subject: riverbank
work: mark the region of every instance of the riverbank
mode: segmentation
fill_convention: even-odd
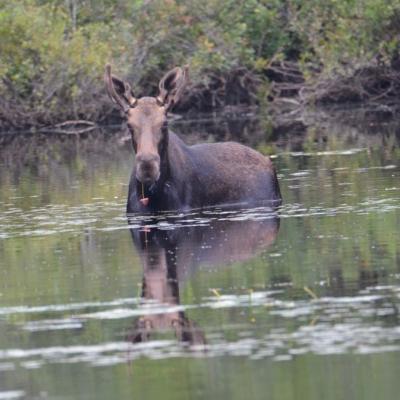
[[[362,6],[333,1],[278,0],[265,4],[251,0],[238,4],[232,0],[198,2],[193,0],[174,1],[132,1],[82,2],[75,0],[58,3],[47,1],[17,0],[11,4],[0,4],[0,130],[21,129],[86,132],[94,125],[121,122],[121,117],[106,95],[103,82],[104,64],[112,62],[114,72],[131,83],[136,96],[157,95],[159,79],[173,66],[189,64],[191,83],[175,112],[189,114],[242,107],[257,106],[263,112],[278,116],[288,108],[295,112],[311,105],[319,104],[368,103],[381,107],[396,101],[400,94],[400,58],[399,54],[400,8],[396,0],[366,0]]]
[[[194,83],[184,96],[180,104],[175,107],[171,116],[172,122],[178,119],[195,120],[209,119],[214,116],[224,120],[234,120],[238,118],[264,119],[269,121],[267,130],[278,134],[292,131],[295,134],[306,129],[309,115],[330,115],[330,118],[337,119],[337,113],[342,114],[346,121],[356,120],[358,124],[366,121],[372,125],[384,120],[391,121],[400,116],[400,87],[396,81],[390,82],[390,87],[384,82],[390,72],[375,71],[374,78],[368,81],[364,76],[344,79],[328,80],[311,85],[304,82],[299,83],[286,81],[270,81],[271,92],[268,99],[262,100],[256,96],[257,87],[240,92],[240,85],[232,86],[232,93],[221,87],[212,91]],[[81,135],[111,126],[120,126],[124,121],[124,116],[103,93],[97,102],[103,113],[92,120],[84,119],[85,115],[71,115],[65,114],[64,118],[82,118],[59,121],[56,116],[50,116],[47,123],[37,121],[33,118],[1,121],[0,133],[24,132],[69,135]],[[260,77],[254,76],[252,81],[262,81]],[[361,85],[359,79],[369,87]],[[351,116],[356,109],[356,117]],[[373,93],[368,88],[374,87]],[[228,78],[220,81],[228,82]],[[391,72],[397,74],[396,70]]]

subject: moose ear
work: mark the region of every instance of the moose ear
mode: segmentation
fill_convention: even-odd
[[[113,102],[120,106],[125,113],[131,108],[135,106],[137,102],[137,100],[134,96],[130,86],[128,83],[123,81],[115,76],[111,74],[111,65],[107,64],[105,69],[105,73],[104,78],[106,86],[107,92]]]
[[[161,80],[159,84],[159,88],[160,92],[157,100],[159,104],[165,106],[167,110],[173,107],[180,99],[189,80],[188,66],[187,65],[182,68],[181,67],[177,67],[168,72]]]

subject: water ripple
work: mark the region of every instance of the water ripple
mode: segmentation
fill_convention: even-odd
[[[141,228],[144,224],[148,228],[155,228],[161,230],[171,230],[185,227],[208,226],[213,220],[230,221],[262,221],[276,216],[270,205],[249,208],[225,209],[216,207],[184,214],[180,213],[165,213],[154,218],[136,215],[130,216],[130,225],[127,224],[127,219],[124,213],[126,203],[118,202],[96,201],[95,203],[78,206],[53,205],[46,207],[33,208],[27,212],[14,207],[5,207],[0,216],[0,238],[4,239],[15,237],[40,237],[63,233],[80,233],[90,231],[101,231],[106,232]],[[299,203],[286,203],[279,210],[280,218],[327,217],[348,214],[379,214],[393,212],[400,209],[400,194],[390,197],[368,197],[357,204],[349,204],[345,202],[334,207],[326,206],[322,204],[309,207]],[[390,188],[390,193],[396,193],[396,188]]]
[[[178,357],[208,357],[235,356],[246,357],[252,360],[268,358],[278,362],[287,361],[302,354],[309,353],[318,355],[351,353],[358,354],[400,351],[400,327],[396,324],[384,323],[383,317],[398,317],[400,298],[400,287],[386,285],[364,289],[356,296],[307,298],[306,293],[298,300],[285,299],[283,290],[258,291],[239,294],[221,294],[203,297],[198,304],[174,305],[143,301],[139,305],[135,299],[120,299],[112,302],[86,303],[32,307],[0,308],[0,313],[4,315],[40,313],[33,320],[20,324],[21,329],[34,333],[80,329],[84,329],[89,321],[112,324],[117,320],[126,321],[127,326],[131,324],[131,319],[159,314],[178,313],[199,309],[209,309],[216,313],[222,313],[226,310],[251,310],[253,318],[250,324],[225,324],[220,332],[214,325],[202,327],[207,338],[206,344],[188,345],[172,340],[161,339],[135,344],[125,341],[92,343],[90,344],[8,349],[0,350],[0,369],[13,369],[16,361],[21,368],[39,368],[46,363],[88,363],[93,366],[102,366],[122,363],[143,357],[154,359]],[[80,313],[90,307],[103,307],[100,311]],[[58,312],[60,317],[46,318],[46,312]],[[274,318],[274,324],[265,323],[269,318]],[[224,332],[231,332],[227,337]]]

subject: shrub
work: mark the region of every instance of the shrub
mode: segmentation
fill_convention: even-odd
[[[275,63],[291,61],[299,63],[307,83],[337,76],[350,76],[359,69],[372,63],[392,68],[399,64],[400,0],[306,0],[158,0],[16,0],[11,3],[0,3],[0,126],[21,126],[50,124],[69,119],[105,120],[113,110],[104,93],[102,79],[104,64],[111,61],[117,73],[131,81],[138,95],[156,93],[158,80],[170,67],[189,63],[195,96],[189,101],[216,106],[231,103],[257,103],[257,96],[268,97],[268,69]]]

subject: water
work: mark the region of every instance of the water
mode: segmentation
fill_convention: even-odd
[[[367,127],[363,124],[331,122],[322,117],[323,123],[313,118],[305,132],[268,137],[264,123],[255,120],[213,125],[177,124],[176,131],[184,131],[188,140],[238,139],[274,156],[285,204],[277,211],[265,207],[233,209],[213,208],[184,214],[166,213],[155,218],[132,216],[128,222],[124,212],[128,180],[133,157],[123,133],[96,133],[83,138],[42,136],[37,134],[1,137],[0,163],[0,399],[92,399],[131,398],[198,399],[209,398],[232,399],[395,399],[400,389],[397,370],[400,359],[400,234],[400,154],[395,127],[385,123]]]

